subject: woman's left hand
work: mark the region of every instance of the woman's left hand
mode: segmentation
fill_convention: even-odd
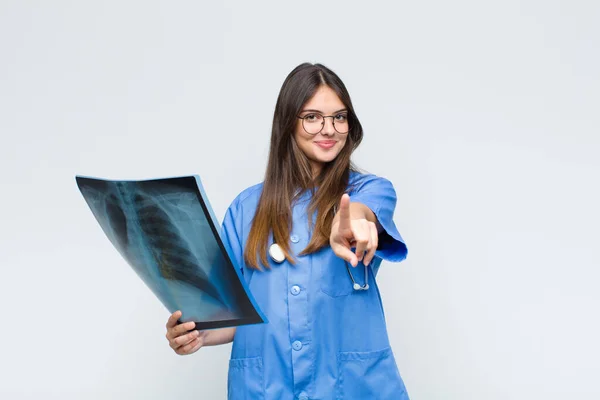
[[[350,199],[348,195],[344,194],[341,199],[338,213],[339,218],[333,222],[330,237],[330,244],[332,249],[337,256],[347,261],[355,268],[362,259],[365,265],[368,265],[372,260],[378,245],[378,232],[376,224],[364,218],[360,218],[352,219],[350,211]],[[350,249],[355,246],[355,253]]]

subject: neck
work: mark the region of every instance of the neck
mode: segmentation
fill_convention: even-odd
[[[313,180],[315,180],[321,172],[322,168],[322,165],[319,163],[312,161],[311,162],[312,172],[312,176]]]

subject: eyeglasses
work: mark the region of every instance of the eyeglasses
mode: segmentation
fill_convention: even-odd
[[[317,113],[310,113],[302,117],[298,116],[299,119],[302,119],[302,124],[304,129],[308,134],[315,135],[321,132],[324,127],[325,123],[325,118],[332,118],[333,127],[338,133],[343,134],[347,134],[349,130],[348,116],[347,113],[340,113],[333,116],[325,116],[321,114]]]

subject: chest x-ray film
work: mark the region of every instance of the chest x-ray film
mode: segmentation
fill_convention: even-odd
[[[220,229],[198,176],[189,176],[150,180],[128,181],[108,180],[78,176],[76,180],[79,188],[96,219],[110,241],[137,274],[170,312],[182,311],[180,322],[195,321],[197,330],[266,322],[266,318],[257,306],[229,252],[219,234]]]

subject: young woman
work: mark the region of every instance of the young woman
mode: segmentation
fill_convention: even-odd
[[[194,353],[201,347],[233,342],[228,379],[228,399],[409,399],[389,343],[381,300],[375,277],[382,260],[399,262],[406,258],[407,248],[393,221],[397,195],[389,180],[374,175],[360,173],[351,162],[351,155],[361,142],[363,131],[345,86],[338,76],[324,65],[304,63],[295,68],[284,81],[275,107],[268,164],[264,181],[241,192],[227,210],[222,227],[222,239],[227,242],[257,303],[268,319],[269,323],[212,330],[187,332],[195,327],[193,322],[176,324],[181,312],[174,313],[167,323],[167,339],[176,353],[182,355]]]

